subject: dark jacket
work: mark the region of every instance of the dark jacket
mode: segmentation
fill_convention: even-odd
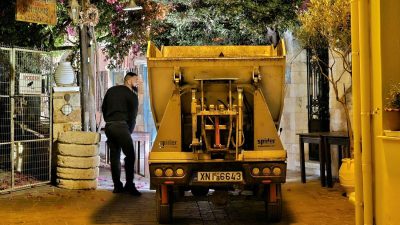
[[[102,107],[103,117],[106,122],[119,121],[126,121],[128,125],[130,133],[132,133],[135,126],[138,109],[138,97],[136,93],[132,91],[127,87],[122,85],[112,87],[107,91],[103,101]]]

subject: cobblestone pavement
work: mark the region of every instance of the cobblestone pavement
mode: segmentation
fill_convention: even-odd
[[[68,225],[111,224],[156,225],[154,191],[142,190],[143,195],[139,198],[125,194],[111,194],[111,187],[104,183],[97,191],[81,191],[60,189],[49,185],[27,189],[0,196],[0,225],[20,224],[39,225]],[[319,181],[315,179],[305,184],[300,183],[297,178],[288,180],[283,186],[284,210],[282,221],[276,225],[290,224],[297,225],[311,225],[318,224],[341,225],[354,224],[354,207],[342,195],[342,191],[336,184],[334,188],[322,188]],[[179,202],[174,205],[174,224],[197,225],[265,225],[264,202],[239,200],[229,202],[228,206],[218,207],[206,201],[188,202]]]

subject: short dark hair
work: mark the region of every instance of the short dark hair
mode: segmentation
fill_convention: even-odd
[[[124,82],[125,82],[130,78],[135,76],[139,76],[135,73],[133,72],[130,72],[126,73],[126,74],[124,78]]]

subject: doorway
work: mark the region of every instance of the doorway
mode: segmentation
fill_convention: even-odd
[[[307,51],[307,81],[308,111],[308,128],[309,132],[328,132],[330,129],[329,99],[329,80],[322,74],[329,74],[329,67],[328,69],[329,62],[329,53],[327,48],[321,48],[323,49],[318,49],[316,53],[318,60],[323,62],[318,64],[314,61],[313,57],[313,53],[309,48]],[[310,143],[309,154],[309,160],[319,161],[319,157],[318,146]],[[321,67],[320,65],[327,65]]]

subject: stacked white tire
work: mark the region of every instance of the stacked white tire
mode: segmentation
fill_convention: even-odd
[[[99,173],[99,162],[100,164],[99,150],[100,134],[92,132],[68,131],[70,132],[61,133],[58,139],[57,150],[58,148],[57,165],[57,183],[59,187],[69,189],[97,189],[97,180]]]

